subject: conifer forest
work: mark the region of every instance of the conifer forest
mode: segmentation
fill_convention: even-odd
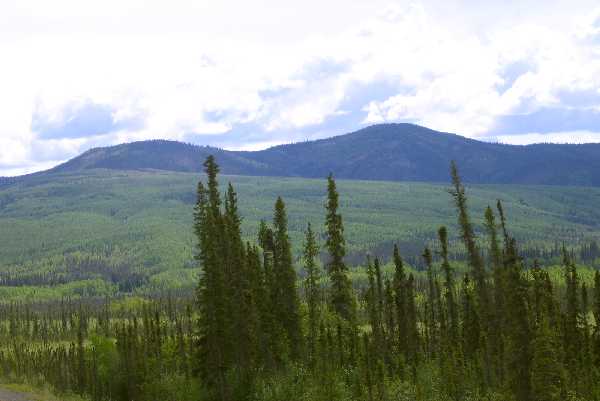
[[[348,265],[344,221],[340,206],[342,197],[331,174],[323,184],[324,205],[320,227],[307,221],[301,243],[291,243],[285,198],[273,199],[272,221],[261,221],[251,240],[242,232],[242,213],[234,185],[219,186],[219,165],[211,155],[204,163],[205,175],[197,185],[193,215],[194,261],[201,271],[193,293],[165,292],[149,296],[112,298],[99,296],[40,300],[16,300],[0,304],[0,374],[5,380],[49,387],[55,394],[93,401],[353,401],[443,401],[476,400],[519,401],[600,400],[600,271],[581,264],[582,254],[596,252],[592,246],[575,250],[566,245],[557,250],[561,268],[550,270],[534,255],[523,251],[511,232],[511,216],[506,213],[501,200],[488,206],[483,217],[470,215],[469,192],[462,183],[457,166],[452,162],[447,200],[455,210],[457,233],[441,224],[434,241],[424,241],[418,262],[407,263],[401,246],[391,244],[389,261],[365,251],[360,268]],[[454,249],[462,249],[464,258],[457,260]]]

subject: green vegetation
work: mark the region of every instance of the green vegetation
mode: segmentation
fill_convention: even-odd
[[[193,290],[198,270],[193,259],[195,245],[191,221],[195,199],[196,174],[154,171],[128,172],[92,170],[84,172],[35,177],[0,190],[0,293],[4,299],[29,297],[37,299],[86,296],[103,296],[123,293],[152,294]],[[390,258],[393,243],[399,243],[407,263],[422,270],[421,245],[435,240],[438,224],[450,227],[450,259],[465,259],[464,249],[453,234],[457,233],[446,184],[375,182],[338,180],[337,185],[341,194],[339,209],[344,216],[347,262],[350,266],[364,263],[364,253],[369,251],[385,260]],[[484,209],[501,198],[507,214],[511,216],[511,228],[526,256],[537,257],[545,263],[558,263],[562,241],[579,251],[585,244],[587,251],[582,261],[592,265],[599,254],[598,247],[589,247],[589,242],[600,239],[600,188],[537,186],[473,186],[469,187],[471,208],[476,230],[482,229]],[[271,220],[273,200],[280,196],[285,200],[294,261],[298,262],[307,222],[311,222],[318,241],[324,240],[323,210],[326,200],[322,179],[222,176],[222,182],[231,181],[240,195],[239,205],[243,239],[253,239],[258,231],[261,220]]]
[[[422,252],[424,271],[416,272],[404,264],[400,247],[394,246],[391,266],[385,268],[377,257],[366,257],[366,270],[350,270],[345,263],[344,221],[339,209],[343,198],[333,178],[329,176],[323,213],[324,238],[316,239],[312,224],[307,224],[302,248],[303,286],[301,290],[293,264],[286,202],[280,197],[275,197],[272,219],[262,221],[254,239],[248,241],[242,236],[241,201],[231,184],[224,195],[219,190],[217,163],[210,156],[205,163],[206,180],[198,184],[193,212],[193,238],[202,270],[194,297],[169,296],[158,299],[131,297],[116,301],[93,298],[0,304],[0,374],[7,380],[39,387],[48,386],[57,394],[72,394],[92,400],[137,401],[165,400],[248,401],[286,400],[327,401],[380,401],[403,400],[426,401],[509,400],[513,401],[600,400],[600,271],[578,267],[566,246],[561,249],[560,267],[542,268],[536,259],[525,260],[512,233],[511,216],[501,201],[485,209],[485,234],[476,229],[466,191],[453,164],[451,192],[458,217],[456,230],[441,226]],[[466,254],[460,264],[450,259],[449,233],[456,231]],[[326,277],[316,256],[322,242],[325,250]],[[366,274],[366,281],[352,276]],[[561,279],[553,278],[560,268]]]

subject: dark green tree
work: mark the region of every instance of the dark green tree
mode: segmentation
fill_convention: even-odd
[[[538,324],[535,334],[535,339],[533,343],[533,357],[531,369],[531,376],[533,400],[538,401],[559,401],[565,399],[564,384],[564,369],[557,355],[556,350],[559,345],[555,332],[551,328],[546,316],[542,315],[541,320]]]
[[[448,235],[446,227],[441,226],[438,231],[438,235],[441,246],[441,251],[440,255],[442,259],[441,269],[442,269],[444,276],[444,296],[448,317],[447,317],[449,332],[449,338],[452,343],[456,343],[458,336],[458,322],[459,324],[458,311],[455,296],[454,273],[449,261],[448,250]]]
[[[596,271],[594,277],[594,284],[593,307],[593,312],[595,324],[593,336],[593,348],[594,366],[597,372],[597,375],[600,374],[600,271]]]
[[[232,399],[231,388],[227,380],[227,371],[230,366],[230,331],[225,284],[225,265],[223,255],[223,219],[220,208],[221,202],[218,186],[217,176],[219,169],[213,157],[209,156],[204,164],[207,180],[207,189],[199,182],[197,193],[198,197],[194,214],[194,228],[198,243],[198,251],[197,258],[202,268],[202,272],[197,291],[197,297],[199,309],[199,347],[201,363],[201,372],[204,383],[214,391],[215,398],[223,401]]]
[[[577,269],[575,264],[567,251],[563,246],[563,261],[566,297],[566,302],[564,316],[564,327],[563,342],[565,361],[565,366],[569,374],[569,378],[573,387],[580,380],[580,368],[582,341],[582,334],[580,328],[581,314],[579,292],[579,279]]]
[[[322,297],[320,284],[321,276],[321,272],[318,263],[319,247],[310,223],[308,223],[305,238],[303,250],[303,256],[305,275],[304,284],[305,296],[308,309],[308,333],[307,337],[308,347],[308,355],[310,363],[314,368],[320,322],[321,306]]]
[[[408,342],[409,331],[408,322],[407,282],[406,275],[402,259],[399,252],[398,246],[394,245],[393,255],[394,271],[393,282],[396,316],[398,343],[398,349],[400,354],[406,361],[408,358],[409,347]]]
[[[275,204],[273,225],[274,229],[274,269],[273,271],[274,283],[273,289],[275,290],[273,307],[275,311],[276,318],[281,323],[286,334],[287,340],[289,345],[290,355],[293,360],[298,360],[302,356],[303,348],[303,336],[300,321],[299,302],[296,285],[296,273],[293,266],[291,246],[288,234],[287,214],[283,200],[279,196]]]
[[[345,251],[344,227],[341,214],[338,213],[339,203],[339,196],[332,173],[328,177],[328,181],[326,213],[326,247],[328,251],[329,257],[327,264],[327,269],[331,283],[330,296],[329,297],[333,311],[352,325],[356,324],[356,304],[352,289],[351,283],[348,277],[347,267],[344,261]]]

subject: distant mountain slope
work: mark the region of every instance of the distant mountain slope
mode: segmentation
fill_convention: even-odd
[[[505,145],[478,141],[452,134],[439,132],[411,124],[388,124],[371,126],[353,133],[322,140],[274,147],[260,152],[247,152],[245,156],[270,166],[274,170],[293,176],[312,177],[323,177],[331,170],[338,178],[402,181],[446,182],[448,178],[448,168],[451,160],[457,161],[464,181],[477,183],[547,184],[552,185],[587,185],[600,186],[600,144],[567,145],[563,144],[544,144],[523,146]]]
[[[262,151],[248,152],[237,152],[170,141],[144,141],[91,150],[45,173],[72,172],[97,168],[128,170],[152,169],[187,172],[201,171],[203,161],[208,154],[214,154],[224,174],[262,176],[324,177],[331,171],[339,178],[373,180],[447,182],[449,162],[456,159],[465,182],[477,183],[497,183],[600,186],[600,144],[567,145],[563,144],[543,144],[523,146],[505,145],[478,141],[452,134],[442,133],[412,124],[384,124],[368,127],[352,133],[321,140],[277,146]]]
[[[201,171],[202,164],[208,155],[215,155],[223,169],[229,174],[244,175],[269,175],[269,167],[253,160],[239,155],[235,153],[211,147],[193,145],[174,141],[162,140],[151,140],[130,143],[109,147],[92,149],[73,159],[48,171],[51,172],[72,172],[96,168],[126,170],[152,169],[183,172],[194,172]]]

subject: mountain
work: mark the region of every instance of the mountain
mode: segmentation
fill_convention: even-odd
[[[184,172],[196,172],[201,171],[203,162],[208,155],[214,155],[229,175],[267,175],[270,171],[269,166],[229,151],[206,146],[198,146],[174,141],[162,140],[149,140],[136,142],[101,148],[92,149],[75,158],[52,169],[47,172],[72,172],[100,168],[105,169],[128,170],[151,169]]]
[[[235,175],[299,177],[313,178],[325,176],[331,172],[338,178],[373,180],[441,182],[448,181],[448,168],[451,160],[455,160],[465,181],[473,183],[600,186],[600,144],[540,144],[521,146],[483,142],[448,133],[439,132],[412,124],[382,124],[368,127],[355,132],[326,139],[278,146],[260,151],[247,152],[231,151],[164,140],[137,142],[110,147],[93,149],[61,165],[42,173],[73,172],[96,168],[126,170],[152,169],[185,172],[201,172],[203,159],[209,154],[215,155],[223,173]]]
[[[520,146],[483,142],[410,124],[386,124],[372,126],[349,134],[322,140],[274,147],[260,152],[248,152],[246,156],[269,166],[283,175],[307,177],[323,177],[330,171],[340,178],[374,180],[441,182],[447,182],[450,161],[455,160],[465,181],[473,183],[497,183],[600,186],[600,144],[569,145],[565,144],[541,144]]]

